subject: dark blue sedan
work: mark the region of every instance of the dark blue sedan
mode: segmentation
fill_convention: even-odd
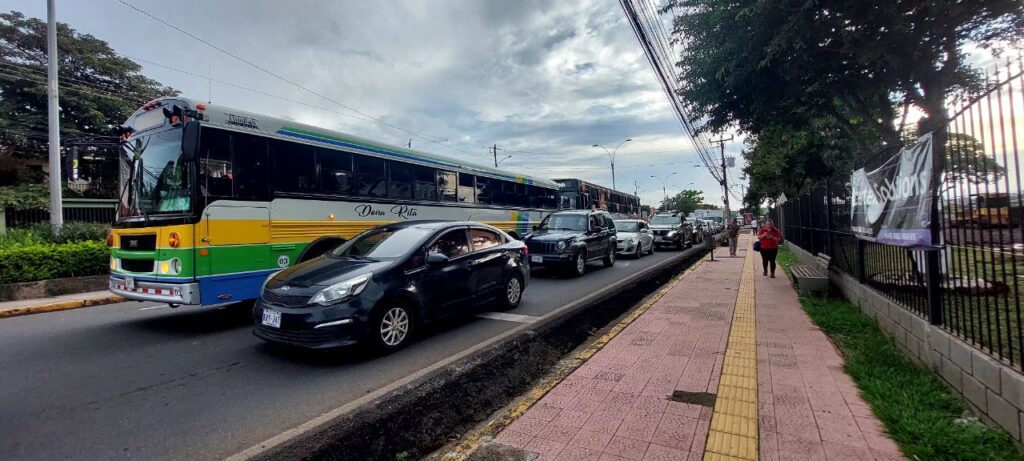
[[[530,277],[527,246],[494,227],[472,222],[410,221],[372,228],[321,257],[293,266],[269,277],[254,308],[255,335],[270,342],[317,349],[341,347],[363,342],[385,351],[396,350],[406,345],[420,326],[437,319],[468,312],[492,303],[501,309],[511,309],[519,304]]]

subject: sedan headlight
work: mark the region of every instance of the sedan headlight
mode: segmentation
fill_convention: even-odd
[[[559,250],[563,250],[565,249],[567,245],[566,241],[559,241],[557,244],[557,249]]]
[[[666,235],[666,237],[672,237],[677,234],[677,231],[673,230],[674,231],[669,231]]]
[[[317,293],[310,299],[310,303],[316,303],[325,306],[337,303],[358,295],[362,292],[372,277],[373,273],[368,273],[338,283],[330,286]]]

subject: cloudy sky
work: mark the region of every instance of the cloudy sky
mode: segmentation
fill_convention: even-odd
[[[132,4],[207,41],[333,100],[328,101],[259,71],[143,15],[116,0],[57,1],[59,20],[109,42],[116,51],[139,61],[147,75],[182,91],[183,95],[269,115],[285,117],[402,146],[412,140],[413,147],[473,163],[493,163],[488,147],[497,143],[503,168],[551,178],[577,177],[611,186],[607,154],[591,145],[600,143],[611,149],[625,138],[633,138],[616,155],[616,186],[629,193],[638,188],[644,203],[658,203],[663,195],[661,178],[676,172],[667,182],[668,194],[688,187],[703,190],[708,203],[721,203],[721,189],[697,160],[616,0],[536,1],[532,0],[336,1],[184,1],[126,0]],[[15,0],[10,8],[45,19],[45,1]],[[336,103],[425,136],[419,137],[366,119]],[[289,101],[213,82],[203,75],[299,102]],[[740,143],[733,143],[726,152],[739,151]],[[729,172],[734,179],[740,172],[736,167]]]

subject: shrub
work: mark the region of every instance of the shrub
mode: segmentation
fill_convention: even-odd
[[[10,283],[25,282],[67,277],[103,274],[107,272],[109,267],[109,250],[103,242],[95,241],[80,241],[67,243],[16,243],[0,247],[0,283]]]
[[[65,243],[83,241],[105,241],[108,226],[102,224],[77,222],[69,222],[64,224],[59,234],[54,234],[49,223],[38,223],[23,229],[8,229],[7,235],[0,235],[0,247],[16,244],[57,243]]]

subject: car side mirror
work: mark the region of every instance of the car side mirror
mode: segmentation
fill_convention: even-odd
[[[428,253],[426,258],[426,262],[431,265],[437,265],[446,263],[450,261],[450,258],[443,254],[439,253]]]
[[[540,225],[538,224],[536,224],[532,226],[532,228],[535,232],[536,231],[540,230]]]
[[[650,229],[644,228],[645,229],[641,229],[641,233],[645,234],[649,234],[651,232]]]

